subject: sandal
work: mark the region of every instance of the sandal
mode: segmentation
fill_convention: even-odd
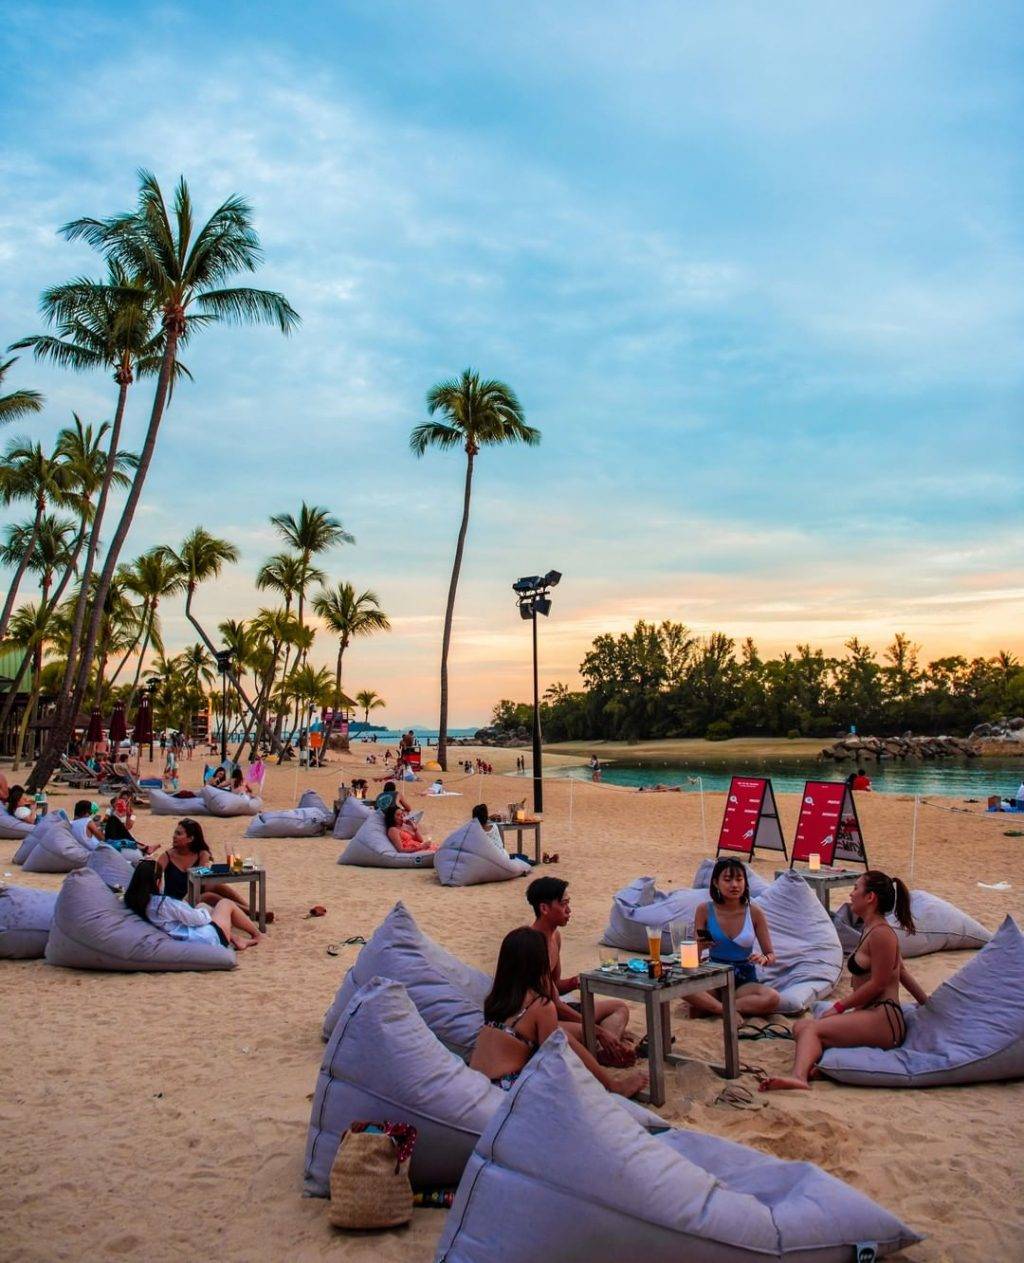
[[[784,1023],[777,1021],[770,1021],[762,1025],[747,1021],[741,1024],[738,1030],[738,1039],[743,1040],[787,1040],[792,1041],[794,1037],[790,1029]]]
[[[336,944],[330,944],[325,948],[326,952],[329,956],[336,957],[340,954],[340,947]]]
[[[738,1084],[732,1084],[720,1092],[712,1104],[716,1105],[727,1105],[735,1109],[749,1111],[762,1109],[767,1105],[766,1101],[756,1100],[750,1090]]]

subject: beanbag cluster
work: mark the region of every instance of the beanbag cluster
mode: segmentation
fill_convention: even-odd
[[[639,877],[614,895],[608,924],[602,936],[602,942],[624,950],[642,953],[648,952],[648,927],[663,927],[661,951],[666,955],[673,951],[668,926],[673,920],[692,924],[697,907],[708,900],[706,891],[687,889],[665,892],[658,890],[653,877]]]
[[[27,842],[31,842],[31,848],[23,862],[23,871],[37,873],[67,873],[84,866],[91,852],[75,837],[67,820],[55,814],[48,814],[39,821]]]
[[[125,906],[96,872],[84,869],[69,874],[59,892],[45,955],[48,964],[73,968],[118,971],[172,971],[228,969],[235,967],[236,959],[233,948],[175,939],[145,921]]]
[[[300,808],[271,812],[260,812],[253,818],[244,835],[247,838],[288,838],[322,836],[326,832],[327,824],[319,808]]]
[[[407,853],[396,850],[387,836],[383,814],[372,809],[338,859],[338,864],[368,867],[399,868],[423,868],[434,867],[435,851]]]
[[[827,1049],[819,1062],[820,1071],[838,1082],[867,1086],[899,1087],[926,1087],[999,1081],[1024,1077],[1024,936],[1012,918],[1007,917],[988,943],[953,976],[937,988],[924,1005],[914,1009],[904,1006],[908,1032],[902,1046],[889,1050],[860,1047]]]
[[[431,1031],[446,1047],[464,1057],[470,1053],[483,1020],[483,1003],[490,989],[490,979],[483,973],[465,964],[422,932],[403,903],[399,900],[375,931],[348,972],[324,1019],[323,1038],[329,1039],[337,1022],[359,988],[378,975],[404,984],[412,1002]]]
[[[623,1112],[571,1052],[561,1031],[546,1041],[493,1115],[466,1166],[435,1257],[436,1263],[520,1263],[525,1259],[556,1259],[561,1263],[591,1263],[595,1260],[624,1259],[658,1263],[699,1260],[703,1263],[738,1263],[742,1260],[797,1260],[801,1263],[844,1263],[857,1257],[855,1246],[872,1242],[879,1258],[922,1239],[877,1203],[811,1164],[784,1161],[736,1143],[690,1131],[669,1130],[652,1136]],[[496,1232],[496,1224],[515,1223],[515,1233]]]
[[[989,931],[977,921],[955,906],[928,892],[915,890],[910,897],[912,915],[915,923],[915,932],[909,935],[897,922],[894,913],[886,919],[896,932],[903,958],[910,958],[941,951],[980,949],[992,938]],[[850,904],[846,902],[833,913],[833,919],[844,953],[848,954],[856,950],[862,934],[862,923],[854,917]]]
[[[262,809],[262,798],[238,794],[205,783],[200,792],[200,796],[209,814],[218,817],[253,816],[258,814]]]
[[[197,795],[186,798],[177,798],[158,789],[150,789],[148,793],[150,808],[153,815],[186,817],[199,816],[210,814],[203,798]]]
[[[531,873],[531,866],[524,861],[515,859],[504,850],[497,847],[477,820],[474,818],[448,836],[435,853],[434,867],[441,884],[448,886],[464,886],[511,879]]]
[[[361,826],[373,813],[373,805],[349,795],[343,801],[336,817],[333,829],[333,837],[340,840],[349,840],[353,839]]]
[[[58,893],[30,888],[0,885],[0,959],[35,959],[43,956],[52,923]]]

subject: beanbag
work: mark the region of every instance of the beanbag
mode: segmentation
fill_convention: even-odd
[[[524,861],[515,859],[495,846],[475,817],[447,837],[436,852],[434,865],[439,881],[445,886],[466,886],[521,877],[531,872],[531,866]]]
[[[141,850],[130,850],[120,851],[106,844],[100,844],[90,855],[85,868],[97,873],[108,887],[126,889],[132,877],[135,867],[143,857]]]
[[[34,824],[17,818],[4,808],[0,806],[0,840],[22,840],[33,830]]]
[[[335,813],[316,791],[308,790],[302,794],[297,808],[311,811],[315,809],[321,815],[325,825],[334,825]]]
[[[148,793],[151,812],[156,815],[169,815],[181,817],[189,817],[210,814],[203,799],[197,795],[186,798],[177,798],[158,789],[150,789]]]
[[[988,943],[953,976],[936,989],[925,1005],[912,1009],[905,1005],[908,1033],[903,1045],[887,1051],[867,1047],[826,1049],[818,1065],[822,1073],[841,1083],[899,1088],[940,1086],[1000,1081],[1024,1077],[1024,937],[1012,918],[1007,917]]]
[[[359,828],[338,860],[339,864],[347,865],[392,868],[423,868],[434,867],[435,851],[407,853],[396,850],[387,836],[382,813],[372,810]]]
[[[50,931],[58,892],[21,887],[0,885],[0,959],[33,959],[42,957]]]
[[[763,893],[770,887],[771,883],[759,874],[748,864],[743,864],[747,874],[748,889],[752,899]],[[716,861],[715,859],[705,859],[700,864],[695,874],[692,888],[709,890],[711,877]]]
[[[373,805],[349,795],[342,803],[334,823],[332,837],[341,840],[349,840],[353,839],[361,826],[373,813]]]
[[[72,832],[69,822],[57,815],[47,815],[37,825],[33,832],[34,844],[23,864],[23,871],[38,873],[66,873],[84,866],[91,852],[79,842]]]
[[[324,1019],[323,1038],[328,1040],[336,1024],[357,990],[378,975],[402,983],[427,1026],[444,1045],[461,1056],[469,1056],[483,1020],[483,1002],[490,990],[491,981],[485,974],[467,965],[422,933],[404,904],[399,900],[377,928],[352,965]]]
[[[145,921],[125,906],[96,872],[86,869],[68,874],[59,893],[45,955],[48,964],[73,968],[119,971],[199,971],[234,968],[236,962],[234,949],[200,942],[177,940]]]
[[[327,823],[318,808],[301,808],[272,812],[261,812],[253,818],[244,835],[247,838],[284,838],[322,836],[326,831]]]
[[[468,1162],[435,1257],[437,1263],[518,1263],[527,1258],[579,1263],[616,1259],[661,1263],[738,1263],[742,1260],[797,1260],[801,1263],[850,1263],[858,1244],[874,1243],[879,1258],[921,1238],[875,1202],[809,1163],[786,1162],[739,1144],[694,1132],[673,1130],[652,1136],[626,1116],[569,1049],[563,1033],[558,1031],[539,1049],[491,1119]],[[515,1233],[497,1232],[496,1225],[515,1223]]]
[[[205,783],[200,792],[200,796],[209,814],[218,817],[253,816],[258,814],[262,809],[262,798],[238,794]]]
[[[910,894],[911,910],[915,924],[915,934],[909,934],[898,925],[894,913],[886,918],[898,936],[902,957],[909,958],[941,951],[978,949],[984,946],[992,937],[991,933],[975,919],[953,905],[928,892],[915,890]],[[854,917],[850,904],[845,902],[833,914],[833,919],[844,953],[848,954],[856,950],[862,934],[862,923]]]
[[[790,870],[774,881],[755,901],[765,914],[776,958],[775,964],[766,967],[758,966],[758,979],[779,991],[781,1000],[777,1011],[787,1014],[799,1013],[814,1001],[831,993],[839,979],[843,964],[843,952],[831,918],[811,888],[798,873]]]
[[[23,838],[20,844],[12,858],[12,863],[22,866],[34,847],[38,837],[34,825],[30,830]]]
[[[649,948],[647,934],[648,926],[663,926],[661,951],[667,955],[673,950],[668,925],[675,920],[692,924],[696,909],[708,899],[706,891],[682,889],[667,893],[657,890],[654,877],[640,877],[614,895],[608,924],[602,937],[602,942],[621,949],[646,954]]]

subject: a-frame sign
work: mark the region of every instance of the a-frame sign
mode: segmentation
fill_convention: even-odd
[[[868,858],[852,791],[846,782],[808,781],[805,785],[794,841],[790,867],[796,861],[807,861],[813,853],[820,855],[822,865],[830,867],[837,861],[861,864],[868,868]]]
[[[752,858],[755,848],[779,851],[786,857],[787,852],[781,829],[772,783],[769,778],[733,777],[731,781],[717,847],[716,858],[723,852],[737,852]]]

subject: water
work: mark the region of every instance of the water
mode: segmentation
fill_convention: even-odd
[[[695,778],[700,777],[706,791],[727,791],[732,775],[769,776],[777,792],[802,792],[806,780],[836,780],[846,778],[853,765],[811,760],[747,760],[741,765],[698,763],[687,765],[647,762],[616,762],[602,766],[602,781],[614,785],[637,787],[658,784],[680,786],[687,792],[699,790]],[[1024,759],[979,758],[974,760],[917,763],[865,762],[864,766],[871,779],[874,793],[986,799],[990,793],[1013,797],[1024,775]],[[548,774],[591,780],[590,769],[585,766],[552,771]]]
[[[366,737],[370,739],[376,736],[376,745],[397,745],[402,734],[400,730],[389,730],[382,732],[366,732]],[[423,745],[437,745],[438,732],[436,726],[432,728],[412,728],[415,737]],[[473,738],[479,727],[448,729],[448,741]],[[349,738],[352,745],[359,746],[363,734],[356,733]],[[368,740],[367,745],[372,744],[372,740]]]

